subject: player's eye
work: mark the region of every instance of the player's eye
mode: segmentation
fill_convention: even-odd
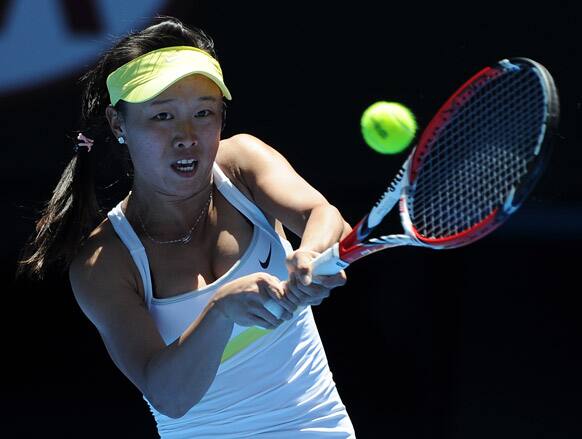
[[[212,111],[207,109],[199,111],[195,114],[196,119],[197,118],[204,118],[210,116],[212,113]]]
[[[170,114],[166,112],[161,112],[163,113],[160,113],[155,116],[154,117],[155,120],[161,120],[159,121],[166,120],[170,120],[164,116],[170,116]],[[161,118],[158,116],[162,116]]]

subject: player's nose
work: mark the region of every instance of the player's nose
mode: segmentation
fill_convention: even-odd
[[[182,121],[177,124],[175,137],[174,142],[174,146],[177,148],[184,149],[182,148],[196,147],[198,143],[199,137],[197,132],[192,122],[188,121]]]

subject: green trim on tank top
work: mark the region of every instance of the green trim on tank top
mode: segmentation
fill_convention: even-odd
[[[260,338],[273,331],[257,327],[251,327],[229,341],[226,346],[221,359],[221,363],[226,361],[243,350],[251,344]]]

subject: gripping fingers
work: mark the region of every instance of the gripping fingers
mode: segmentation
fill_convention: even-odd
[[[311,296],[306,294],[300,289],[298,287],[294,280],[289,280],[287,283],[287,288],[286,297],[296,306],[300,306],[310,299]]]
[[[266,329],[274,329],[281,325],[286,320],[277,318],[270,312],[265,308],[258,306],[253,311],[254,316],[258,319],[258,325],[263,327]],[[284,311],[288,314],[290,313]]]
[[[329,289],[342,286],[346,284],[347,278],[343,269],[342,271],[336,274],[332,275],[317,275],[313,277],[313,282],[323,286]]]
[[[318,297],[325,295],[329,291],[329,287],[313,282],[308,285],[304,285],[295,278],[289,282],[290,288],[293,292],[295,296],[303,300],[307,298]]]
[[[274,326],[270,323],[261,317],[259,316],[253,315],[254,320],[253,325],[260,327],[264,329],[275,329],[275,326]]]
[[[289,296],[292,300],[296,300],[300,305],[317,305],[321,303],[323,299],[329,297],[330,289],[324,286],[313,283],[306,286],[296,281],[289,281]]]
[[[268,283],[263,285],[265,294],[263,296],[263,304],[267,299],[268,297],[272,298],[275,302],[281,306],[284,310],[283,317],[289,315],[289,319],[297,308],[297,305],[290,300],[287,296],[283,282],[280,282],[277,278],[273,278],[274,283]]]

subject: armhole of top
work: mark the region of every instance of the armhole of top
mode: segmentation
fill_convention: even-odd
[[[245,196],[232,182],[220,168],[215,161],[213,168],[215,179],[215,183],[218,189],[233,206],[264,231],[274,238],[279,239],[279,236],[269,222],[265,215],[260,208]]]
[[[250,200],[237,188],[221,169],[215,161],[213,168],[216,186],[225,197],[232,204],[244,215],[265,232],[269,234],[274,239],[280,242],[287,254],[293,251],[293,247],[289,241],[278,234],[274,228],[269,222],[267,218],[260,208]]]
[[[121,202],[107,214],[110,221],[115,231],[128,250],[140,274],[144,290],[146,308],[149,309],[153,295],[149,263],[144,247],[122,211]]]

